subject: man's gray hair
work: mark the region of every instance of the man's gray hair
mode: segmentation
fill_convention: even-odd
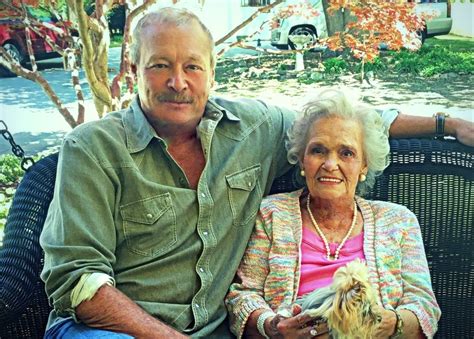
[[[194,21],[199,24],[208,38],[209,42],[211,70],[215,67],[215,59],[216,59],[214,51],[215,42],[210,31],[202,22],[197,15],[189,10],[183,8],[169,7],[165,7],[158,10],[147,13],[139,20],[134,29],[132,34],[130,48],[130,57],[131,63],[137,65],[140,58],[140,48],[143,42],[141,41],[142,37],[142,30],[149,25],[156,25],[162,23],[166,24],[169,23],[174,24],[177,26],[186,25]],[[190,34],[194,34],[194,32],[190,32]]]
[[[290,163],[295,164],[303,160],[305,150],[309,136],[309,132],[314,122],[318,119],[326,117],[339,117],[356,121],[361,125],[363,136],[363,152],[368,168],[367,179],[363,182],[359,182],[356,189],[357,194],[363,195],[370,191],[375,183],[376,176],[381,174],[384,169],[389,165],[389,158],[388,156],[390,149],[388,138],[383,121],[379,114],[373,109],[365,105],[358,102],[351,103],[343,91],[331,89],[324,91],[314,99],[310,100],[304,107],[301,115],[297,118],[288,132],[288,136],[287,147],[288,151],[287,158]]]

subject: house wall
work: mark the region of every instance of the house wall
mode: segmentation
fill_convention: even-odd
[[[203,6],[200,5],[198,0],[181,0],[174,6],[187,8],[197,14],[204,23],[210,30],[215,40],[219,39],[258,10],[258,7],[241,7],[241,0],[205,0]],[[258,30],[263,21],[268,18],[268,14],[262,13],[255,20],[241,30],[234,36],[227,41],[235,41],[237,35],[249,35]],[[266,27],[262,32],[254,37],[254,39],[270,39],[270,30]],[[156,8],[172,5],[172,0],[164,0],[151,7]]]
[[[453,20],[453,24],[450,33],[462,36],[474,37],[474,4],[470,1],[463,1],[463,3],[460,0],[451,2],[451,16]]]

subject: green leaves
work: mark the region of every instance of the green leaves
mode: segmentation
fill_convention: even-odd
[[[11,185],[18,182],[24,173],[20,166],[20,159],[13,155],[9,154],[0,156],[0,194],[5,186]]]

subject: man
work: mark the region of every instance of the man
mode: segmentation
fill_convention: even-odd
[[[213,40],[207,28],[192,14],[184,10],[168,8],[147,15],[140,20],[134,32],[131,56],[138,87],[138,96],[128,109],[110,114],[102,120],[82,125],[66,136],[60,155],[55,193],[41,239],[45,254],[45,265],[42,277],[54,309],[50,316],[46,337],[104,336],[126,338],[131,336],[139,338],[178,337],[189,335],[224,338],[230,337],[223,300],[246,246],[261,199],[269,192],[273,180],[289,171],[284,145],[285,133],[293,118],[292,112],[251,100],[232,101],[221,99],[208,100],[214,77]],[[405,126],[426,123],[426,119],[400,116],[392,123],[391,133],[414,133]],[[456,119],[447,119],[446,129],[455,131]],[[433,127],[425,127],[416,133],[433,133]]]

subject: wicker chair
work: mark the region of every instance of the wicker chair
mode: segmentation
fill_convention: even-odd
[[[473,296],[474,282],[473,249],[474,219],[474,148],[466,147],[456,142],[419,139],[391,139],[391,165],[378,180],[370,198],[391,201],[405,205],[417,215],[421,225],[429,264],[431,270],[433,287],[443,313],[437,334],[437,338],[474,338],[474,303]],[[43,264],[43,257],[38,240],[53,191],[57,159],[57,155],[52,155],[38,162],[25,176],[19,187],[12,205],[5,230],[4,245],[0,252],[0,332],[0,338],[38,338],[42,337],[49,310],[43,284],[38,278]],[[287,191],[294,188],[293,181],[284,179],[274,183],[273,192]]]
[[[5,230],[3,248],[0,249],[0,325],[0,338],[42,338],[50,309],[44,290],[44,285],[39,276],[43,266],[43,252],[39,244],[39,238],[53,194],[55,180],[58,155],[53,154],[36,163],[25,175],[17,190],[9,213]]]

